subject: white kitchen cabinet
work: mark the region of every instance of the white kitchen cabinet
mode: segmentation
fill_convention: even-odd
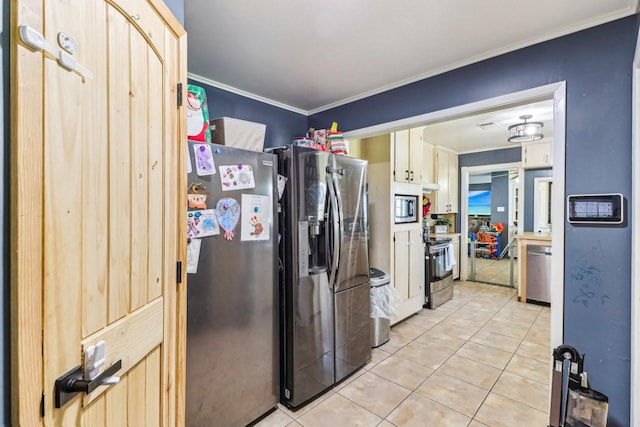
[[[533,141],[535,142],[523,143],[522,146],[522,168],[545,168],[552,167],[553,164],[552,159],[552,148],[550,142]]]
[[[435,157],[435,166],[434,175],[437,179],[437,183],[440,184],[440,189],[435,192],[435,206],[432,208],[434,213],[458,213],[458,156],[456,153],[437,147],[434,149]]]
[[[422,168],[423,154],[423,127],[419,127],[410,129],[399,131],[393,133],[394,164],[394,181],[404,183],[421,184],[423,167]]]
[[[401,303],[398,309],[398,318],[404,318],[420,310],[424,301],[424,249],[422,241],[422,228],[418,226],[407,230],[397,231],[393,233],[394,250],[394,265],[392,283],[401,298]]]
[[[423,142],[423,151],[422,174],[422,179],[423,183],[435,183],[437,178],[433,175],[434,169],[434,146],[426,142]]]

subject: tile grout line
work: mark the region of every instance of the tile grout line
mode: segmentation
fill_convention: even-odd
[[[476,335],[478,331],[490,321],[512,298],[509,298],[500,306],[488,320],[484,322],[482,326],[473,334],[456,350],[444,361],[440,364],[439,364],[437,369],[433,370],[433,372],[408,395],[397,405],[394,408],[389,414],[393,413],[401,404],[413,394],[416,393],[422,397],[432,401],[466,417],[473,421],[475,418],[475,416],[493,388],[495,381],[491,388],[487,392],[487,394],[478,408],[474,413],[472,417],[462,413],[455,409],[434,400],[417,392],[417,389],[423,384],[432,376],[454,355],[468,342]],[[483,294],[488,290],[484,289],[480,292],[463,304],[462,304],[442,319],[437,322],[435,326],[441,323],[465,306]],[[409,341],[410,342],[401,347],[401,348],[416,340],[419,337],[433,328],[425,330],[423,333]],[[456,378],[462,381],[475,386],[475,384],[472,384],[462,379]],[[384,420],[391,422],[385,416]],[[513,358],[515,351],[512,355]],[[464,357],[463,355],[459,357]],[[477,363],[482,363],[481,361]],[[447,375],[446,373],[442,375]]]

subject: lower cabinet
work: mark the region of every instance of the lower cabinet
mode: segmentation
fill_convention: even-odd
[[[417,228],[404,231],[397,231],[393,233],[394,245],[394,275],[392,282],[401,299],[401,303],[397,310],[398,315],[395,319],[391,319],[393,324],[420,310],[424,302],[424,247],[422,241],[422,228],[418,226]]]

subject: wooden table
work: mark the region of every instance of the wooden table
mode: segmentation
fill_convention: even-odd
[[[527,245],[544,245],[551,246],[551,233],[549,232],[542,233],[524,232],[524,233],[516,235],[518,242],[518,259],[519,269],[518,300],[522,302],[526,302],[526,277],[527,255]]]

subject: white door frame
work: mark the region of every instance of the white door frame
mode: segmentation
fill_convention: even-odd
[[[542,182],[543,183],[552,183],[553,179],[550,177],[536,177],[534,179],[533,196],[534,204],[533,227],[532,231],[536,232],[541,231],[537,228],[540,224],[540,218],[541,214],[540,211],[542,201],[541,200],[539,192],[540,192]],[[548,219],[551,220],[551,218]]]
[[[518,169],[520,177],[518,187],[519,196],[518,211],[523,215],[524,185],[524,175],[521,166],[521,162],[515,162],[511,163],[495,164],[460,168],[460,225],[461,240],[460,253],[460,280],[467,280],[469,276],[469,255],[466,249],[467,236],[469,235],[468,224],[468,204],[469,176],[478,173],[486,173],[502,171],[514,169]],[[523,222],[519,219],[518,224],[517,232],[522,233]],[[508,223],[506,228],[508,231]]]
[[[454,119],[463,115],[529,101],[554,98],[554,128],[552,149],[554,162],[553,173],[553,190],[552,201],[554,208],[552,214],[552,223],[564,225],[552,228],[552,243],[553,247],[552,262],[552,277],[556,278],[556,283],[564,283],[564,244],[565,224],[564,212],[565,174],[566,81],[554,83],[501,96],[446,109],[346,132],[343,137],[355,139],[370,137],[418,126],[427,125],[438,121]],[[554,348],[563,343],[563,324],[564,286],[554,286],[551,292],[551,322],[550,347]]]
[[[640,422],[640,404],[634,404],[640,397],[640,340],[637,336],[640,331],[640,292],[636,287],[640,282],[640,268],[637,267],[640,262],[640,209],[634,208],[631,225],[632,230],[631,283],[631,376],[630,416],[631,425],[635,425]],[[633,64],[632,119],[632,201],[640,201],[640,171],[637,167],[640,163],[640,150],[638,146],[640,142],[640,97],[640,29],[637,38],[636,49]],[[635,203],[628,203],[632,207]]]

